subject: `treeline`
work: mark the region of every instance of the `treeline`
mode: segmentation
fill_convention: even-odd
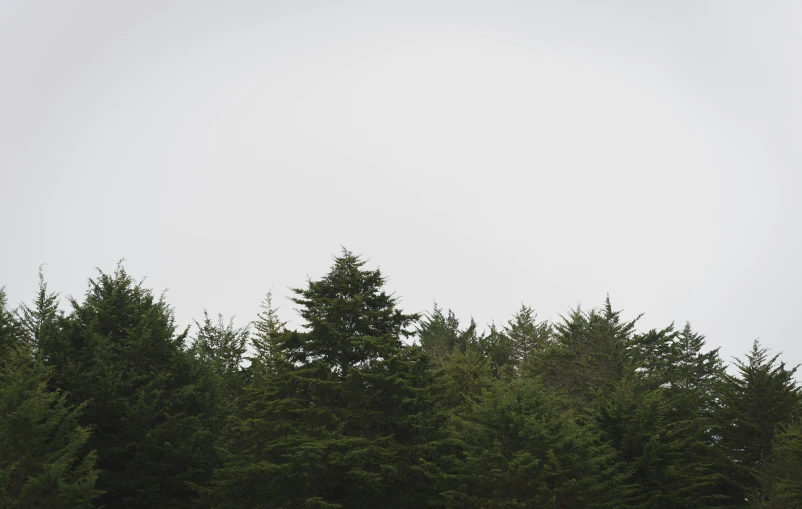
[[[345,508],[701,508],[715,507],[802,508],[802,404],[794,370],[757,344],[728,373],[720,357],[690,325],[640,332],[606,301],[599,309],[572,310],[555,323],[540,322],[532,309],[523,306],[505,325],[480,332],[475,323],[461,324],[452,312],[437,307],[423,316],[401,312],[379,270],[368,270],[358,256],[344,250],[325,276],[293,291],[304,326],[290,331],[279,318],[268,294],[258,318],[247,328],[207,314],[191,328],[178,330],[171,306],[131,277],[122,266],[91,278],[83,300],[69,299],[69,311],[64,313],[42,277],[35,300],[12,309],[0,293],[0,508]]]

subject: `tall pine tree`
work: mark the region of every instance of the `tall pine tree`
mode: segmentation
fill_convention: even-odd
[[[254,354],[250,357],[252,372],[261,371],[274,371],[281,362],[281,349],[278,343],[280,337],[286,330],[287,322],[281,320],[278,315],[278,309],[273,306],[273,296],[271,290],[266,296],[261,305],[257,318],[253,323],[254,332],[251,337],[251,346]]]
[[[551,339],[552,333],[552,326],[546,321],[538,322],[536,312],[530,307],[523,305],[521,307],[503,328],[503,332],[510,340],[513,360],[520,373],[525,376],[532,375],[536,370],[535,364],[538,356],[543,354]]]
[[[721,438],[720,443],[735,469],[732,477],[735,482],[729,491],[731,506],[762,502],[767,499],[759,480],[759,473],[765,463],[771,459],[772,443],[776,431],[784,424],[789,423],[799,413],[800,397],[800,388],[795,378],[796,367],[788,368],[784,362],[778,360],[779,355],[769,357],[768,350],[755,341],[745,360],[735,359],[736,375],[725,375],[721,398],[722,407],[719,413]]]
[[[419,460],[415,449],[424,439],[425,395],[428,385],[428,363],[417,347],[405,346],[402,340],[416,316],[405,314],[397,308],[396,299],[383,290],[385,280],[379,270],[364,270],[364,261],[344,249],[327,275],[294,292],[306,332],[284,332],[275,343],[281,361],[276,370],[254,378],[240,401],[237,425],[232,427],[225,467],[217,472],[212,492],[214,507],[357,508],[421,506],[427,495],[425,480],[415,467]]]
[[[753,506],[763,509],[802,509],[802,421],[796,419],[777,430],[773,439],[771,457],[763,466],[758,476],[761,484],[762,500],[756,502]]]
[[[54,341],[58,334],[59,327],[58,323],[62,314],[59,310],[59,301],[57,293],[48,292],[47,284],[44,278],[43,269],[40,265],[38,276],[39,284],[35,299],[31,305],[23,303],[17,310],[17,315],[27,342],[35,352],[40,353],[49,349],[48,341]]]
[[[80,418],[81,424],[90,428],[92,433],[86,448],[96,450],[101,471],[97,486],[104,492],[98,503],[108,507],[149,508],[153,507],[178,508],[195,507],[195,496],[189,482],[202,483],[214,465],[213,439],[204,421],[204,393],[196,383],[199,379],[196,365],[184,349],[186,333],[176,334],[173,313],[163,298],[155,298],[152,292],[133,280],[121,265],[111,274],[100,272],[96,278],[90,280],[84,302],[71,299],[73,310],[63,321],[58,339],[42,346],[43,356],[54,369],[54,383],[68,394],[72,404],[88,403]]]
[[[439,492],[438,498],[433,501],[437,506],[460,508],[543,508],[588,509],[621,507],[627,493],[615,471],[615,451],[604,443],[592,429],[577,424],[570,412],[564,412],[549,393],[536,383],[518,380],[511,383],[496,382],[471,405],[456,410],[446,430],[452,453],[440,459],[441,474],[433,481]]]
[[[95,465],[95,454],[85,448],[90,430],[78,424],[82,406],[70,406],[65,395],[49,386],[49,372],[35,355],[25,338],[24,327],[16,322],[6,306],[6,295],[0,287],[0,508],[21,508],[87,509],[93,507],[93,501],[99,494],[95,487],[97,472]]]
[[[547,385],[559,395],[563,397],[570,407],[580,415],[589,415],[593,409],[593,404],[599,393],[609,393],[632,367],[629,352],[638,318],[627,322],[621,320],[620,311],[614,311],[608,296],[603,307],[586,312],[578,308],[574,310],[559,323],[555,324],[552,340],[542,355],[537,357],[536,369],[542,374]]]

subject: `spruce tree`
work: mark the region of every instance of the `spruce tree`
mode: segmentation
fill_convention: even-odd
[[[634,488],[633,507],[655,508],[664,507],[721,507],[726,505],[726,498],[721,493],[721,487],[726,484],[726,462],[716,447],[717,430],[714,420],[716,393],[709,392],[724,371],[715,351],[703,352],[704,339],[687,325],[678,333],[672,325],[664,329],[634,335],[627,350],[629,359],[627,371],[612,392],[608,391],[597,401],[596,424],[609,442],[619,451],[619,460],[627,477],[626,482]]]
[[[525,376],[532,375],[536,370],[535,366],[536,358],[544,352],[550,342],[552,334],[552,326],[547,322],[538,322],[536,312],[530,307],[523,305],[521,307],[503,328],[503,334],[510,339],[513,360],[518,371]]]
[[[0,287],[0,410],[0,508],[33,508],[76,509],[93,507],[93,501],[99,494],[95,487],[97,472],[95,466],[95,454],[85,448],[90,430],[79,425],[79,417],[83,407],[70,406],[65,395],[49,386],[49,372],[37,358],[25,338],[24,327],[16,322],[6,307],[6,295]]]
[[[445,312],[435,303],[432,311],[426,314],[419,322],[415,332],[421,347],[435,362],[443,362],[452,352],[457,351],[464,353],[478,342],[475,324],[472,319],[469,327],[464,330],[460,328],[460,322],[452,310]]]
[[[17,347],[22,337],[22,332],[14,315],[7,307],[7,299],[5,291],[5,287],[0,287],[0,354]]]
[[[772,443],[776,431],[784,424],[788,424],[799,413],[800,397],[800,387],[795,379],[796,367],[788,368],[783,361],[778,361],[779,355],[769,357],[767,350],[756,340],[745,361],[735,359],[736,375],[725,375],[721,391],[721,409],[718,416],[721,436],[720,445],[734,467],[733,482],[728,491],[731,506],[763,502],[767,498],[759,482],[759,473],[765,463],[771,459]]]
[[[214,507],[359,508],[420,506],[426,498],[425,480],[417,469],[417,448],[423,439],[424,399],[428,384],[428,362],[417,347],[405,346],[402,340],[416,316],[405,314],[397,308],[396,299],[383,290],[385,280],[379,270],[363,270],[365,261],[345,250],[325,277],[294,291],[306,331],[283,332],[276,341],[278,368],[254,377],[241,398],[236,423],[231,427],[225,466],[216,473],[212,494]]]
[[[155,298],[152,292],[133,280],[120,264],[112,275],[101,272],[91,280],[83,303],[71,298],[72,312],[64,319],[58,339],[48,344],[42,355],[54,369],[54,383],[68,394],[72,404],[88,402],[80,418],[81,424],[90,428],[92,433],[86,448],[97,451],[100,473],[97,486],[104,492],[98,504],[108,507],[149,508],[153,507],[176,508],[194,507],[196,496],[189,483],[203,483],[214,464],[213,438],[203,418],[206,411],[198,368],[184,348],[186,333],[176,334],[173,312],[163,298]]]
[[[38,274],[39,281],[37,294],[32,304],[21,304],[17,311],[17,316],[22,328],[26,340],[31,346],[35,352],[40,353],[49,349],[48,341],[54,341],[58,334],[59,327],[58,323],[62,314],[59,310],[59,300],[57,294],[48,292],[47,285],[45,281],[42,267],[40,266]]]
[[[726,499],[718,489],[726,480],[721,470],[721,462],[716,450],[711,443],[711,420],[702,415],[687,415],[682,399],[665,387],[651,387],[651,383],[640,373],[634,372],[617,384],[615,390],[605,395],[598,403],[596,426],[610,444],[616,448],[625,483],[633,489],[629,507],[656,509],[666,507],[699,508],[726,507]]]
[[[249,333],[248,326],[235,327],[233,316],[227,323],[220,313],[216,322],[212,321],[205,309],[202,322],[195,321],[197,330],[193,338],[189,353],[195,356],[197,363],[197,379],[194,384],[203,389],[203,406],[206,410],[205,423],[217,440],[221,436],[226,423],[234,410],[235,401],[241,394],[246,381],[247,372],[243,366]]]
[[[449,438],[454,447],[454,453],[440,460],[443,474],[434,481],[439,491],[438,506],[461,508],[546,508],[587,509],[620,507],[627,493],[615,471],[615,451],[604,444],[592,430],[576,423],[571,413],[565,413],[547,392],[535,382],[516,381],[511,383],[495,383],[473,404],[455,413],[448,428]]]
[[[489,361],[494,377],[499,378],[509,378],[515,374],[517,365],[512,340],[503,331],[498,329],[495,324],[491,323],[488,331],[478,335],[476,343],[477,348]],[[472,326],[475,326],[472,320]]]
[[[671,379],[672,385],[679,389],[693,389],[700,395],[715,396],[717,383],[724,372],[723,364],[719,356],[719,348],[704,351],[705,343],[705,337],[693,330],[690,323],[686,322],[683,328],[676,337],[671,362],[673,367]],[[707,401],[705,410],[709,410],[713,402]]]
[[[273,296],[271,290],[266,296],[262,303],[256,320],[252,323],[254,331],[250,338],[253,354],[250,358],[252,372],[263,370],[273,371],[281,361],[281,349],[278,343],[282,333],[286,332],[287,322],[281,320],[278,315],[278,309],[273,306]]]
[[[242,371],[249,335],[248,327],[235,327],[233,316],[228,322],[224,321],[222,314],[218,314],[218,319],[216,323],[212,321],[205,309],[202,323],[195,321],[197,331],[193,339],[190,350],[212,366],[215,371],[224,374],[234,374]]]
[[[754,502],[753,507],[764,509],[802,509],[802,421],[796,419],[777,430],[772,441],[772,453],[770,458],[763,466],[758,476],[760,481],[763,500]]]
[[[552,340],[542,355],[537,357],[536,369],[543,377],[547,385],[565,400],[569,407],[581,415],[589,415],[593,409],[593,404],[599,393],[609,393],[628,372],[632,365],[629,353],[638,317],[628,322],[622,321],[619,311],[614,311],[608,296],[603,307],[586,312],[579,308],[573,310],[558,323],[554,325]]]

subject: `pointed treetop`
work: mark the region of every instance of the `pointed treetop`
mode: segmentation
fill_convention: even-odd
[[[384,291],[385,280],[379,269],[367,271],[363,268],[366,262],[343,247],[342,255],[335,257],[330,271],[318,281],[309,280],[307,288],[292,289],[296,295],[291,301],[301,306],[297,311],[306,320],[304,327],[309,330],[309,337],[301,351],[304,359],[321,358],[340,367],[344,371],[347,367],[389,355],[401,346],[400,336],[409,336],[407,328],[417,319],[417,315],[407,315],[397,308],[397,299]]]
[[[18,319],[26,337],[26,341],[35,349],[39,348],[47,335],[53,333],[54,322],[59,315],[59,297],[57,293],[49,293],[43,273],[43,264],[39,266],[38,275],[39,282],[36,296],[31,306],[25,303],[21,304],[16,313]]]
[[[267,294],[260,306],[260,310],[255,321],[252,322],[254,332],[250,339],[254,352],[254,356],[249,358],[252,362],[252,367],[256,363],[263,367],[270,367],[276,363],[281,361],[281,351],[279,340],[282,333],[286,331],[287,322],[281,320],[278,314],[278,310],[273,303],[272,289]]]

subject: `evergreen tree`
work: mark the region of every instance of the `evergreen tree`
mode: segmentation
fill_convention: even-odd
[[[0,356],[7,351],[17,347],[21,338],[22,334],[13,313],[7,309],[7,299],[5,291],[5,287],[0,287]]]
[[[679,350],[676,346],[678,333],[672,324],[666,328],[661,330],[653,329],[646,332],[635,334],[627,349],[627,357],[630,363],[630,367],[635,369],[642,375],[640,383],[652,389],[670,385],[674,377]]]
[[[719,348],[708,351],[703,351],[705,344],[705,337],[693,331],[690,324],[686,322],[683,328],[676,337],[671,364],[673,368],[671,380],[672,385],[679,389],[693,389],[698,395],[707,396],[708,400],[705,404],[707,411],[714,403],[709,399],[715,397],[718,382],[724,371],[723,364],[719,356]]]
[[[705,338],[688,325],[640,332],[606,301],[600,309],[573,310],[552,327],[525,305],[502,327],[479,332],[473,319],[463,327],[452,311],[435,307],[424,317],[402,313],[380,270],[367,270],[362,259],[343,249],[325,276],[293,291],[304,328],[288,331],[268,294],[251,329],[203,313],[188,347],[189,329],[177,332],[171,307],[119,268],[91,279],[83,302],[70,298],[71,312],[59,311],[59,295],[49,292],[40,267],[36,299],[10,312],[0,287],[0,508],[76,508],[107,507],[340,509],[430,507],[522,507],[643,509],[739,507],[802,509],[802,392],[791,369],[756,342],[744,360],[736,360],[733,373],[727,375],[717,349],[706,350]],[[414,325],[420,345],[405,343]]]
[[[521,373],[525,375],[531,375],[534,370],[537,356],[541,355],[548,345],[552,335],[552,326],[547,322],[538,322],[536,312],[530,307],[523,305],[521,307],[503,329],[503,333],[510,341],[513,361]]]
[[[784,424],[789,423],[799,413],[800,389],[794,377],[797,368],[787,368],[784,362],[778,362],[778,355],[769,358],[768,351],[755,341],[745,360],[736,359],[735,366],[737,375],[725,375],[721,396],[722,407],[719,413],[721,438],[720,442],[725,453],[730,459],[735,470],[732,476],[734,485],[729,488],[730,506],[765,502],[767,495],[763,491],[759,481],[759,473],[765,463],[771,459],[772,442],[776,431]]]
[[[603,308],[585,312],[578,308],[574,310],[559,323],[555,324],[553,338],[546,350],[537,359],[536,369],[542,374],[547,385],[566,400],[569,406],[581,415],[589,415],[592,411],[594,402],[599,393],[610,392],[632,367],[629,352],[638,318],[629,322],[622,322],[619,311],[613,311],[609,296]]]
[[[309,281],[306,289],[293,289],[297,296],[291,300],[301,306],[298,313],[307,322],[303,325],[311,333],[291,336],[303,342],[297,347],[290,340],[293,362],[308,363],[320,360],[332,368],[336,376],[345,377],[352,368],[367,367],[398,351],[402,345],[401,338],[410,335],[407,329],[419,316],[405,315],[396,306],[396,299],[382,290],[385,281],[379,270],[372,271],[362,270],[365,262],[345,249],[340,257],[335,258],[332,270],[321,281]]]
[[[254,353],[251,359],[251,371],[260,370],[275,370],[280,362],[281,349],[278,343],[280,337],[286,330],[287,322],[282,321],[278,315],[278,309],[274,307],[272,300],[272,292],[268,292],[260,307],[261,309],[253,323],[254,333],[251,337],[251,345]]]
[[[652,388],[650,381],[641,374],[634,372],[617,384],[615,390],[600,401],[597,413],[598,427],[607,441],[617,449],[626,484],[633,489],[632,507],[655,509],[673,507],[693,508],[726,507],[726,502],[718,488],[726,480],[720,470],[721,463],[711,443],[711,420],[701,415],[686,415],[682,400],[667,387]]]
[[[473,404],[454,414],[448,435],[457,448],[456,453],[443,460],[445,474],[436,482],[440,491],[439,506],[464,508],[588,508],[619,507],[626,494],[614,470],[614,451],[603,443],[589,428],[577,425],[570,413],[563,412],[550,396],[535,383],[518,381],[511,384],[496,383]]]
[[[673,354],[671,359],[670,380],[667,390],[672,411],[669,415],[672,423],[693,427],[698,440],[697,459],[703,462],[716,473],[713,483],[697,493],[698,499],[715,501],[725,506],[730,503],[724,493],[731,491],[731,465],[719,445],[721,433],[718,417],[721,403],[720,386],[726,372],[720,357],[718,348],[706,351],[704,336],[692,330],[690,323],[686,322],[685,326],[680,330],[673,343]]]
[[[699,415],[710,418],[718,405],[718,388],[725,371],[717,349],[704,351],[705,337],[693,331],[688,322],[681,331],[675,331],[673,324],[662,330],[652,330],[646,333],[635,335],[630,347],[631,365],[637,369],[641,375],[641,382],[651,389],[663,386],[683,409],[683,417]]]
[[[212,321],[205,309],[203,323],[196,322],[197,331],[194,337],[189,353],[194,355],[198,363],[196,385],[203,388],[204,401],[202,407],[206,409],[205,423],[218,441],[227,422],[233,412],[236,399],[241,395],[246,379],[247,372],[243,366],[244,355],[246,351],[249,333],[248,327],[235,327],[233,317],[228,322],[224,321],[223,316],[219,313],[217,322]]]
[[[772,453],[770,459],[764,464],[759,476],[764,500],[756,502],[753,506],[763,509],[802,509],[802,421],[795,420],[776,431],[772,444]]]
[[[254,377],[241,399],[236,424],[231,428],[225,466],[217,471],[212,494],[214,507],[359,508],[420,506],[426,499],[425,479],[417,470],[417,449],[425,434],[425,394],[429,384],[427,359],[417,347],[406,347],[401,340],[416,316],[403,314],[396,306],[396,300],[383,290],[385,280],[379,271],[363,270],[365,261],[345,250],[325,277],[295,291],[300,314],[305,320],[305,332],[284,332],[275,342],[280,362],[275,371]]]
[[[205,397],[192,356],[184,351],[186,332],[176,335],[173,313],[163,298],[157,299],[119,265],[113,274],[99,273],[97,278],[90,280],[84,303],[71,299],[73,311],[64,321],[58,340],[49,344],[43,356],[55,369],[54,383],[67,393],[72,404],[89,402],[80,418],[80,423],[93,431],[86,447],[97,451],[100,474],[97,486],[104,492],[98,503],[108,507],[152,508],[182,508],[195,506],[195,496],[189,482],[202,483],[213,467],[216,457],[212,448],[213,438],[203,418]]]
[[[466,405],[470,406],[482,395],[483,391],[491,387],[494,375],[490,360],[478,350],[472,349],[464,353],[457,350],[449,356],[445,363],[441,364],[438,371],[440,384],[437,391],[438,399],[438,405],[440,409],[450,413]]]
[[[478,348],[479,340],[475,323],[472,319],[467,329],[461,329],[459,320],[450,308],[446,313],[435,304],[433,310],[427,314],[418,324],[416,332],[419,342],[425,353],[437,362],[442,362],[455,351],[464,353],[470,348]]]
[[[662,330],[652,330],[642,334],[635,334],[628,348],[628,371],[612,392],[608,392],[598,401],[597,424],[609,442],[617,449],[627,481],[635,490],[634,507],[654,508],[667,507],[721,507],[726,503],[720,487],[727,483],[725,461],[715,446],[717,433],[713,418],[715,395],[707,392],[724,372],[716,351],[703,352],[704,337],[695,333],[687,324],[680,333],[672,325]]]
[[[24,340],[24,334],[7,309],[4,290],[0,289],[0,508],[32,508],[45,507],[57,509],[88,508],[93,507],[92,500],[99,494],[95,487],[96,474],[94,453],[85,451],[85,445],[89,437],[88,429],[77,424],[82,407],[69,406],[63,394],[48,387],[48,372],[34,356],[29,345]]]
[[[213,323],[205,309],[203,323],[195,322],[198,331],[193,339],[191,350],[203,360],[211,364],[216,372],[223,374],[230,374],[239,373],[243,368],[242,364],[247,347],[249,332],[248,327],[235,327],[233,316],[227,324],[219,313],[217,323]]]
[[[484,392],[492,386],[495,379],[490,361],[477,349],[472,348],[465,352],[454,350],[437,365],[435,375],[430,386],[434,398],[429,421],[433,431],[422,450],[423,464],[421,468],[432,486],[437,487],[437,491],[454,489],[458,472],[454,461],[462,452],[464,448],[460,441],[455,438],[452,432],[452,424],[456,416],[468,412],[481,398]],[[434,507],[444,507],[445,499],[433,496],[428,505]]]
[[[476,348],[489,362],[494,377],[499,378],[510,378],[515,372],[517,363],[514,357],[514,352],[511,339],[502,331],[497,329],[495,325],[491,323],[488,332],[477,335]],[[472,326],[475,326],[472,320]]]
[[[59,327],[58,323],[60,316],[58,294],[48,292],[41,265],[38,272],[39,283],[38,290],[32,305],[23,303],[16,312],[27,342],[31,345],[35,352],[49,349],[47,341],[54,341],[58,334]]]

